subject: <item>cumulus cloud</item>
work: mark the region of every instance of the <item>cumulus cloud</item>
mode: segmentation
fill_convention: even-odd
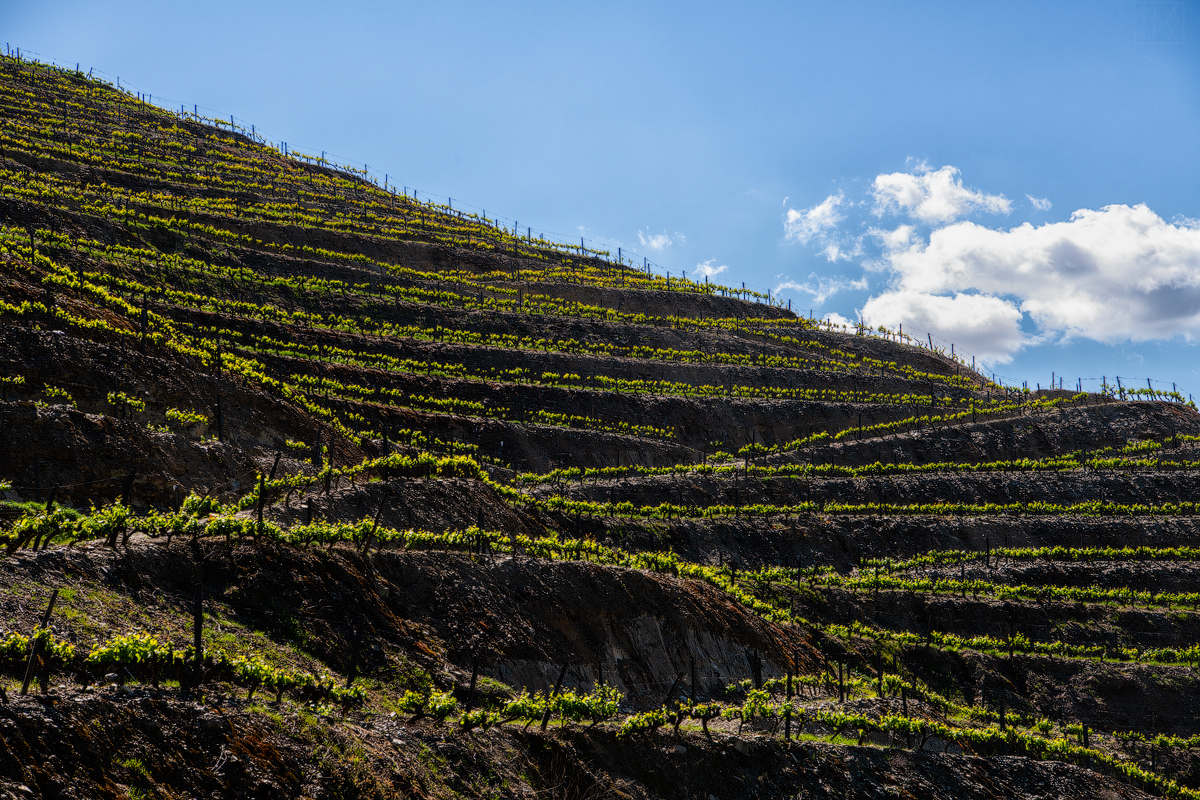
[[[686,237],[683,233],[677,232],[672,236],[665,231],[659,234],[649,234],[639,229],[637,233],[640,245],[646,248],[657,251],[664,250],[677,242],[681,244],[686,242]]]
[[[702,278],[707,277],[711,278],[728,270],[728,265],[716,265],[716,258],[696,264],[696,273]]]
[[[901,225],[892,230],[873,228],[868,232],[881,246],[885,254],[889,254],[906,251],[918,243],[923,241],[917,233],[915,226],[909,225]]]
[[[836,277],[830,278],[811,273],[806,283],[801,283],[791,280],[785,280],[777,285],[774,291],[778,293],[786,289],[803,292],[811,295],[813,302],[818,305],[823,305],[828,299],[844,289],[850,289],[862,291],[868,289],[868,283],[866,279],[850,280]]]
[[[1044,342],[1086,338],[1107,343],[1175,338],[1200,339],[1200,221],[1178,215],[1168,222],[1145,205],[1115,205],[1075,211],[1068,220],[1003,228],[989,227],[967,217],[976,213],[1010,214],[1014,203],[1004,196],[964,186],[958,169],[948,165],[935,169],[922,163],[907,171],[876,175],[865,203],[848,199],[840,192],[809,208],[788,210],[784,230],[789,240],[808,245],[831,261],[866,254],[861,266],[881,277],[871,281],[884,290],[868,300],[860,313],[869,324],[928,331],[991,363],[1006,362],[1021,348]],[[779,286],[806,293],[818,304],[848,289],[866,289],[865,283],[813,274],[805,281],[786,281]],[[898,215],[891,225],[859,223],[865,233],[852,240],[845,219],[866,205],[878,216]],[[1026,213],[1047,212],[1052,206],[1050,199],[1027,194]]]
[[[942,296],[918,291],[898,290],[887,292],[869,299],[861,311],[864,322],[873,327],[883,325],[896,330],[903,323],[912,330],[933,331],[941,338],[955,342],[958,347],[988,363],[1005,363],[1011,360],[1013,354],[1030,342],[1021,329],[1022,312],[1013,302],[997,297],[984,295],[959,293],[952,296]]]
[[[919,164],[915,172],[900,172],[877,175],[872,185],[875,213],[880,216],[890,213],[901,213],[926,224],[949,222],[977,211],[1008,214],[1011,209],[1011,201],[1002,195],[994,195],[963,187],[958,168],[947,165],[933,171],[927,164]]]
[[[1076,211],[1068,221],[1034,226],[1027,223],[1009,230],[995,230],[964,221],[933,231],[927,243],[918,240],[886,254],[888,266],[895,272],[898,290],[931,294],[971,291],[1014,298],[1042,329],[1069,337],[1081,336],[1105,342],[1167,338],[1182,334],[1190,338],[1200,334],[1200,226],[1167,222],[1142,203],[1134,206],[1116,205]]]

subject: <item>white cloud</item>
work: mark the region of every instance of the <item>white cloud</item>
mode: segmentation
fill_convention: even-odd
[[[828,242],[820,252],[832,263],[842,260],[849,260],[863,254],[862,242],[861,238],[856,238],[849,242]]]
[[[777,293],[786,289],[804,292],[812,296],[813,302],[817,305],[823,305],[828,299],[844,289],[850,289],[862,291],[868,289],[868,283],[866,279],[850,280],[839,278],[829,278],[811,273],[807,282],[803,283],[798,283],[792,280],[785,280],[777,285],[774,290]]]
[[[966,188],[962,184],[958,169],[948,165],[933,171],[922,162],[913,173],[900,172],[876,175],[872,187],[875,213],[880,216],[886,213],[903,213],[923,223],[945,223],[978,211],[1007,214],[1011,209],[1011,201],[1001,195],[992,195]]]
[[[708,277],[710,278],[727,271],[728,265],[716,265],[715,258],[696,264],[696,272],[700,278]]]
[[[1177,215],[1169,223],[1145,205],[1113,205],[1076,211],[1069,220],[996,229],[963,218],[975,213],[1011,213],[1014,203],[1004,196],[964,186],[957,167],[919,164],[903,172],[876,175],[870,190],[871,209],[876,215],[901,214],[892,226],[860,227],[865,233],[852,238],[845,218],[865,204],[849,199],[840,191],[810,208],[787,210],[784,225],[786,239],[811,246],[832,262],[863,256],[862,267],[887,279],[887,289],[868,301],[861,312],[869,323],[926,330],[987,362],[1005,362],[1021,348],[1048,341],[1085,337],[1105,343],[1176,338],[1200,339],[1200,220]],[[866,289],[866,282],[813,274],[803,281],[784,280],[778,288],[807,293],[817,305],[848,289]],[[1028,214],[1050,210],[1051,200],[1026,193]]]
[[[942,339],[954,342],[957,347],[988,363],[1005,363],[1011,360],[1013,354],[1031,341],[1021,331],[1021,310],[1011,302],[998,297],[960,293],[950,297],[909,290],[899,290],[884,293],[868,300],[861,312],[865,322],[872,327],[884,325],[895,330],[902,324],[909,326],[910,330],[930,331]]]
[[[660,234],[648,234],[639,229],[637,233],[641,246],[658,251],[664,250],[677,242],[681,244],[686,243],[686,237],[683,233],[677,232],[672,236],[664,232]]]
[[[821,253],[832,263],[857,257],[863,253],[861,237],[855,238],[837,234],[837,228],[845,219],[839,211],[839,207],[846,203],[844,193],[840,191],[813,207],[801,210],[788,209],[784,221],[784,238],[803,244],[813,243],[819,247]]]
[[[785,216],[784,225],[785,238],[804,244],[822,236],[826,232],[836,227],[844,219],[837,209],[844,201],[844,193],[840,191],[835,195],[831,195],[820,203],[808,209],[800,210],[789,208]]]
[[[833,311],[822,318],[835,325],[850,328],[854,327],[855,322]]]
[[[880,244],[886,254],[906,251],[916,243],[922,241],[918,235],[914,226],[910,225],[901,225],[891,230],[872,228],[869,232]]]
[[[931,295],[957,293],[971,290],[992,296],[1014,298],[1020,311],[1031,316],[1043,331],[1069,337],[1081,336],[1105,342],[1200,336],[1200,225],[1166,222],[1142,203],[1135,206],[1111,205],[1098,210],[1077,210],[1068,221],[1034,226],[1026,223],[1009,230],[993,230],[965,220],[931,232],[928,242],[915,238],[886,251],[883,263],[895,273],[894,293]]]

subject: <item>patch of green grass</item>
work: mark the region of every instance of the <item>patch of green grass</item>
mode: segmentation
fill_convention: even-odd
[[[387,684],[400,694],[410,690],[420,692],[427,691],[433,687],[433,679],[426,670],[414,662],[404,653],[398,653],[388,659],[388,664],[377,676],[382,682]]]
[[[25,515],[36,515],[46,511],[46,502],[30,500],[20,502],[0,501],[0,511],[20,511]],[[56,503],[55,508],[65,513],[68,518],[75,520],[83,516],[81,512],[72,507]]]
[[[292,666],[281,654],[279,646],[264,634],[230,618],[219,614],[206,614],[206,622],[204,632],[206,647],[219,647],[231,653],[247,657],[255,656],[271,666],[279,668]]]
[[[514,697],[518,693],[512,687],[500,681],[487,676],[478,676],[476,684],[478,691],[485,694],[494,695],[499,695],[507,697]]]
[[[287,614],[281,621],[282,634],[284,638],[294,643],[299,647],[303,649],[308,642],[309,638],[307,633],[297,617],[293,614]]]
[[[418,742],[417,758],[418,762],[432,775],[437,775],[446,765],[445,759],[438,755],[423,742]]]

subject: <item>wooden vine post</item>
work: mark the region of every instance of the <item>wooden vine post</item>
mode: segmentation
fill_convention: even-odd
[[[194,670],[193,681],[196,693],[198,694],[203,680],[203,612],[204,590],[203,583],[199,582],[196,587],[193,624]]]
[[[349,689],[357,677],[360,658],[363,631],[365,620],[360,616],[357,622],[353,635],[351,659],[345,683],[345,689]]]
[[[266,490],[266,476],[261,472],[259,478],[257,512],[257,521],[254,539],[255,544],[257,547],[264,528],[264,506]]]
[[[476,702],[476,688],[480,662],[480,653],[477,648],[472,651],[472,670],[467,697],[467,710],[471,710],[474,706]]]
[[[364,556],[369,555],[370,547],[376,534],[378,527],[386,502],[386,498],[382,498],[380,502],[373,520],[372,526],[369,532],[364,539],[360,551]]]
[[[28,689],[34,674],[34,667],[39,661],[45,638],[40,633],[46,629],[59,593],[57,588],[52,592],[46,609],[37,628],[31,638],[30,651],[23,679],[20,695],[25,697],[28,693]],[[47,681],[43,680],[42,685],[43,694],[48,689]]]
[[[559,675],[549,699],[551,701],[558,695],[569,665],[569,661],[564,661]],[[552,711],[552,702],[548,702],[543,714],[540,727],[543,732],[546,731]]]
[[[218,441],[224,441],[224,436],[223,415],[220,395],[218,394],[216,398],[215,407],[215,412]]]

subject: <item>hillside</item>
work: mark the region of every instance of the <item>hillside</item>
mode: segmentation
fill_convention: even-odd
[[[0,598],[0,792],[10,797],[710,797],[1200,797],[1196,667],[1200,665],[1197,503],[1200,415],[1178,395],[1013,390],[898,332],[831,329],[751,292],[668,276],[410,196],[319,158],[277,150],[228,122],[165,111],[82,73],[0,58]]]

